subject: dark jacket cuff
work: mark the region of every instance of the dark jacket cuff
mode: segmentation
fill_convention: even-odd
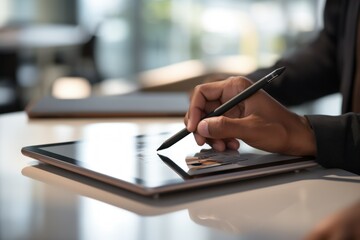
[[[341,168],[355,173],[360,174],[360,126],[359,115],[353,113],[350,113],[339,116],[311,115],[306,116],[315,134],[317,147],[317,162],[321,165],[328,168]]]

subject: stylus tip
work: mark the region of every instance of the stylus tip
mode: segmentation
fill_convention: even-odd
[[[165,149],[160,146],[157,150],[158,151],[163,150],[161,149]]]
[[[164,143],[156,150],[159,151],[167,148],[166,144]]]
[[[281,67],[277,69],[276,68],[275,72],[277,76],[281,75],[285,70],[287,68],[283,67]]]

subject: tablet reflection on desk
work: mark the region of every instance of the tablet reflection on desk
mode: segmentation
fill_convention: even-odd
[[[219,187],[214,187],[167,195],[157,199],[146,198],[79,175],[44,164],[26,167],[22,170],[22,174],[26,176],[48,184],[67,189],[78,194],[124,209],[142,216],[157,216],[182,211],[188,211],[190,219],[195,223],[235,237],[244,236],[257,237],[264,236],[268,239],[278,239],[288,237],[292,239],[302,237],[318,221],[330,213],[342,208],[345,203],[340,199],[345,194],[351,202],[351,198],[355,202],[360,196],[360,189],[359,180],[352,180],[352,178],[342,178],[335,176],[342,170],[332,170],[314,169],[297,174],[291,173],[245,181],[241,183],[234,183]],[[338,190],[335,194],[331,189],[334,183]],[[324,202],[325,199],[332,199],[329,203]],[[331,180],[325,176],[332,176]]]

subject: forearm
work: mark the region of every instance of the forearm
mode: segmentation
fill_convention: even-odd
[[[341,168],[360,175],[360,114],[348,113],[340,116],[310,115],[306,116],[315,134],[317,149],[317,162],[325,167],[332,168]]]

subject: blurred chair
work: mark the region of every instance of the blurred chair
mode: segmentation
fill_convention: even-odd
[[[102,78],[97,64],[96,63],[96,58],[95,53],[97,38],[96,34],[92,34],[89,38],[85,43],[80,46],[79,54],[79,58],[74,70],[71,74],[69,75],[75,77],[79,77],[87,79],[91,85],[93,85],[102,81]]]
[[[21,100],[20,91],[17,80],[17,71],[19,60],[18,62],[18,57],[16,51],[10,50],[0,49],[0,113],[4,113],[17,111],[21,110]]]

